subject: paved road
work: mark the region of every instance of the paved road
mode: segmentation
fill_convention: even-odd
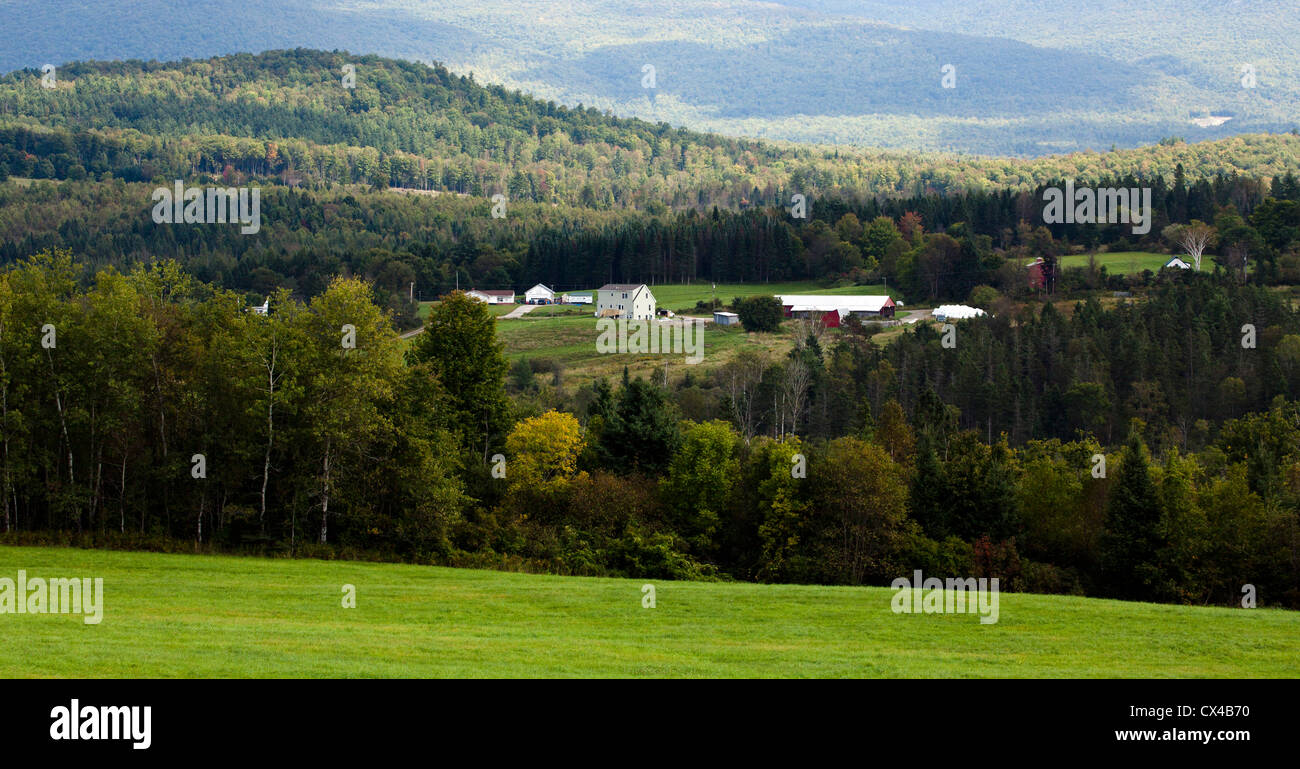
[[[500,317],[500,319],[515,319],[519,318],[542,305],[521,304],[509,313]]]

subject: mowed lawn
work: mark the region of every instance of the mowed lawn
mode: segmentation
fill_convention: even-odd
[[[894,615],[888,588],[815,587],[560,577],[407,565],[95,551],[59,548],[0,547],[0,576],[104,578],[103,623],[92,627],[73,615],[0,614],[0,677],[307,677],[434,676],[897,677],[972,676],[1296,677],[1300,672],[1300,612],[1167,606],[1079,598],[1001,594],[999,623],[981,626],[976,615]],[[343,584],[356,586],[357,608],[341,608]],[[655,584],[657,607],[643,609],[641,586]]]
[[[505,344],[505,356],[512,363],[520,359],[557,362],[564,367],[562,380],[565,387],[577,387],[600,379],[617,380],[625,367],[632,377],[662,377],[666,368],[670,381],[676,381],[692,370],[697,375],[723,364],[743,349],[766,350],[777,360],[793,346],[794,325],[788,324],[778,333],[748,333],[738,326],[720,327],[710,322],[705,324],[702,337],[703,358],[695,364],[688,363],[688,352],[636,353],[599,354],[596,343],[600,335],[596,319],[590,315],[546,317],[540,308],[520,319],[499,322],[497,326],[498,338]],[[682,328],[672,331],[677,337],[660,337],[668,341],[681,336]],[[538,382],[551,382],[550,375],[538,375]],[[664,328],[667,324],[655,323],[652,328]]]
[[[1110,274],[1139,274],[1146,270],[1157,272],[1175,255],[1144,252],[1114,252],[1108,253],[1067,255],[1060,258],[1061,268],[1087,268],[1090,258],[1095,258],[1098,268],[1105,266]],[[1212,258],[1207,254],[1202,261],[1202,271],[1207,271],[1213,268]],[[1190,257],[1182,256],[1187,263],[1191,264]]]
[[[686,363],[682,354],[598,354],[595,343],[599,336],[592,305],[566,306],[539,306],[521,318],[501,321],[497,327],[498,338],[503,341],[507,358],[512,362],[522,358],[556,361],[564,366],[563,381],[566,387],[578,386],[599,379],[617,379],[626,366],[631,376],[662,376],[666,366],[670,380],[680,379],[689,370],[702,371],[723,364],[742,349],[765,349],[778,359],[792,348],[795,330],[793,326],[774,334],[747,334],[738,326],[727,328],[708,323],[704,335],[704,358],[699,368]],[[729,304],[735,297],[792,293],[863,294],[882,294],[884,286],[859,286],[823,288],[811,281],[785,283],[719,284],[714,295]],[[689,284],[663,284],[651,287],[659,307],[669,308],[688,316],[712,319],[711,314],[694,312],[697,301],[708,301],[713,290],[708,282]],[[550,381],[544,374],[537,381]]]

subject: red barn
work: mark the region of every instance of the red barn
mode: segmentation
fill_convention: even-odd
[[[785,318],[818,318],[824,326],[832,328],[840,326],[843,319],[849,315],[854,315],[864,319],[888,319],[894,316],[895,304],[888,295],[871,296],[867,295],[783,295],[776,297],[782,302]]]
[[[1046,278],[1044,272],[1044,260],[1040,257],[1029,264],[1027,269],[1028,273],[1028,287],[1032,290],[1040,290],[1046,288]]]

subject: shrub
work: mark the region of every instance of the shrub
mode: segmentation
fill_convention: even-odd
[[[784,317],[784,311],[780,300],[773,296],[756,296],[738,300],[734,303],[735,309],[746,331],[769,332],[777,332]]]
[[[991,286],[985,285],[977,285],[971,291],[969,297],[969,302],[972,306],[987,310],[991,309],[993,305],[1000,296],[999,292]]]

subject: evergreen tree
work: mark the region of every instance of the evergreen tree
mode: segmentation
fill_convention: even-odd
[[[601,432],[600,440],[612,469],[623,472],[635,469],[653,473],[661,472],[667,467],[680,442],[680,432],[675,413],[663,390],[642,378],[628,379],[625,371],[625,381],[618,395],[612,415],[606,421]]]
[[[459,292],[454,292],[431,310],[425,324],[425,332],[417,337],[410,354],[415,362],[429,362],[448,394],[452,413],[451,428],[461,436],[462,446],[472,453],[480,453],[484,461],[501,445],[510,426],[511,409],[504,386],[508,365],[503,353],[504,345],[496,338],[496,322],[486,305]]]
[[[1161,516],[1159,494],[1151,473],[1149,452],[1136,425],[1130,432],[1121,456],[1106,510],[1106,525],[1101,542],[1101,562],[1103,582],[1110,595],[1122,598],[1140,600],[1152,598],[1159,576],[1158,555],[1163,544],[1159,535]]]

